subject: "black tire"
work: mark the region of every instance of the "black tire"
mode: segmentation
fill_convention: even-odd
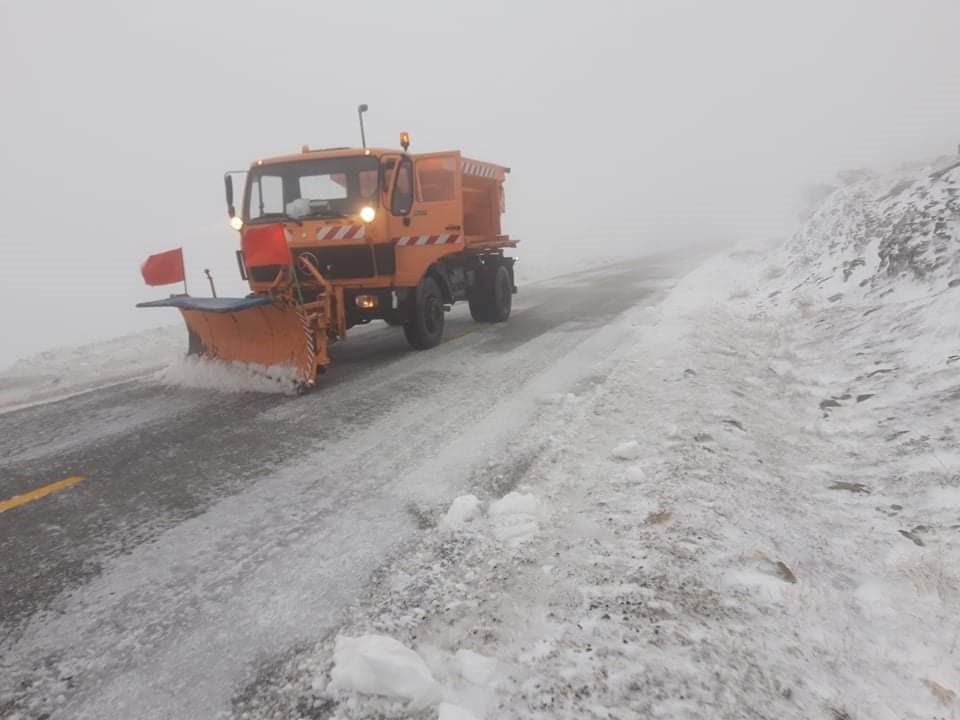
[[[470,313],[474,321],[480,323],[490,322],[490,308],[488,298],[481,293],[478,288],[468,294],[468,302]]]
[[[512,282],[509,270],[504,265],[484,266],[478,273],[476,285],[468,295],[468,299],[471,315],[476,322],[492,323],[503,322],[507,320],[512,308]]]
[[[409,344],[415,349],[429,349],[439,344],[442,340],[444,327],[444,302],[440,286],[434,278],[428,275],[421,282],[414,294],[410,320],[404,325],[404,334]]]
[[[476,271],[475,285],[468,292],[468,303],[471,315],[474,321],[480,323],[493,322],[491,300],[493,293],[492,283],[497,266],[481,264]]]
[[[490,300],[488,305],[490,322],[498,323],[504,322],[509,318],[512,308],[513,284],[509,270],[505,266],[499,265],[493,275]]]

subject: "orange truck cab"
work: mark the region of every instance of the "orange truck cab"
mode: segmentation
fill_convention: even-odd
[[[517,245],[501,229],[507,167],[466,158],[458,151],[417,154],[407,153],[408,137],[402,134],[403,151],[378,148],[303,149],[301,153],[255,161],[247,172],[241,206],[234,207],[234,172],[225,176],[226,196],[231,225],[240,232],[239,269],[253,292],[246,298],[195,298],[179,296],[140,305],[179,307],[190,332],[190,353],[265,366],[286,365],[293,367],[299,384],[308,388],[329,364],[328,343],[346,338],[347,328],[379,319],[402,327],[409,344],[418,350],[433,347],[443,339],[444,314],[456,301],[467,301],[474,321],[503,323],[509,316],[515,291],[514,260],[503,251]]]

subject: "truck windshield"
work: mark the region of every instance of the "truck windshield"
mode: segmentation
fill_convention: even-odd
[[[307,159],[255,167],[249,174],[245,198],[245,221],[251,223],[272,221],[278,218],[302,219],[309,217],[342,217],[354,214],[365,205],[373,205],[377,202],[379,160],[373,156],[344,157]]]

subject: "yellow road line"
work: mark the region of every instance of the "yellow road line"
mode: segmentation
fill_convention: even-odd
[[[46,485],[24,494],[15,496],[5,501],[0,502],[0,513],[16,508],[55,492],[67,488],[80,482],[86,478],[83,476],[71,476],[62,480]]]
[[[447,338],[445,342],[447,342],[459,339],[474,332],[478,331],[481,327],[473,327],[454,335]]]

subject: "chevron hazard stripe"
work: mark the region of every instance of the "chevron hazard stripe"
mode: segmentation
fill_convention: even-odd
[[[344,240],[348,239],[359,240],[365,237],[365,225],[346,224],[348,225],[334,225],[324,226],[319,229],[316,234],[317,241],[332,240]]]
[[[462,242],[462,235],[445,234],[443,235],[434,235],[404,236],[393,239],[397,246],[414,246],[437,245],[450,244]]]

